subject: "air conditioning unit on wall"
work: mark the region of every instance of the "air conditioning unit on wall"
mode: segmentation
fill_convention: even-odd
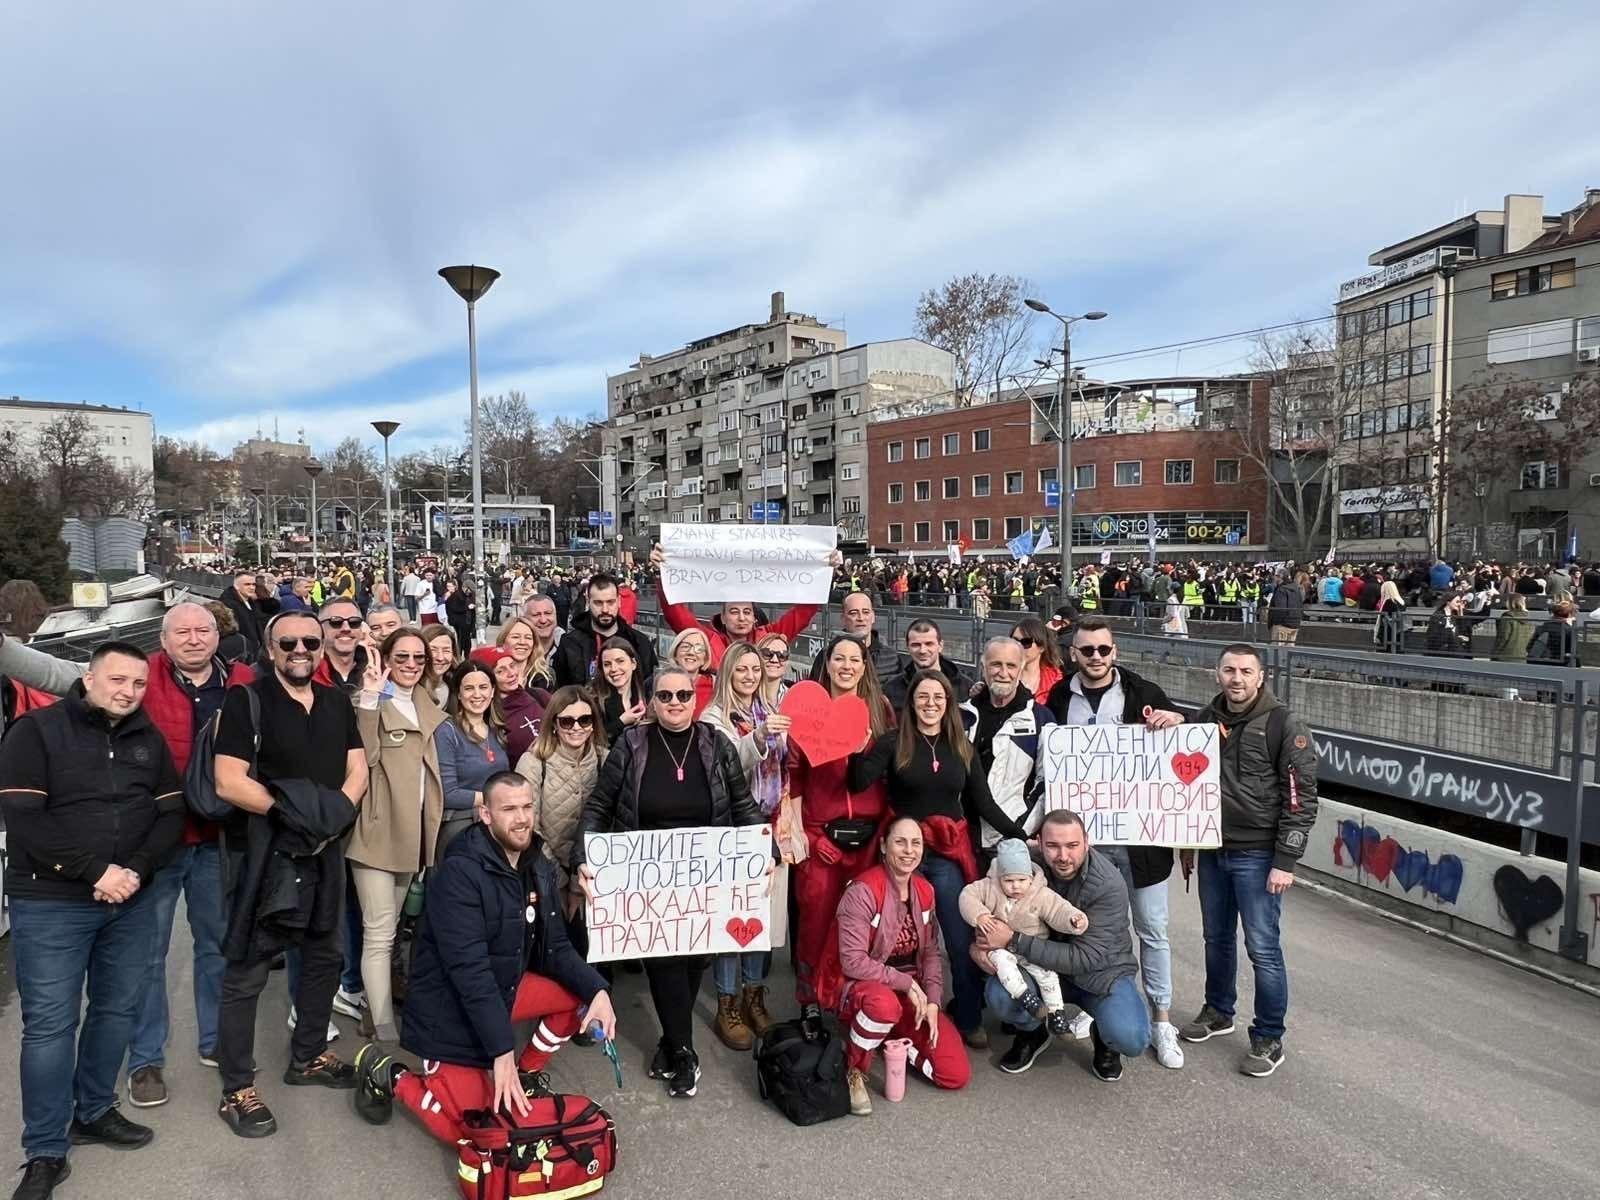
[[[1577,351],[1577,360],[1581,363],[1600,363],[1600,346],[1590,347],[1582,348]]]

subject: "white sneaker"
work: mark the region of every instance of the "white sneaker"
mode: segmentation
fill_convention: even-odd
[[[331,1042],[337,1040],[340,1036],[340,1031],[336,1024],[330,1019],[326,1033],[326,1041]],[[287,1027],[292,1032],[296,1028],[297,1018],[295,1009],[292,1005],[287,1020]]]
[[[1184,1055],[1178,1043],[1178,1035],[1175,1027],[1171,1022],[1155,1022],[1152,1028],[1151,1047],[1159,1063],[1164,1067],[1171,1069],[1181,1069],[1185,1062]]]
[[[1084,1040],[1089,1038],[1093,1019],[1089,1013],[1080,1010],[1068,1023],[1069,1031],[1075,1040]]]
[[[332,1005],[335,1012],[359,1021],[368,1009],[367,1001],[363,991],[349,992],[341,986],[336,993]]]

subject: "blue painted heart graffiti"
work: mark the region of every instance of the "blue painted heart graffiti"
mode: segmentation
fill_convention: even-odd
[[[1442,902],[1454,904],[1458,899],[1464,879],[1464,864],[1457,855],[1443,854],[1434,862],[1425,850],[1407,850],[1373,826],[1360,824],[1352,820],[1341,820],[1335,835],[1333,853],[1336,867],[1363,868],[1383,884],[1391,875],[1406,893],[1420,887],[1424,895],[1436,895]]]

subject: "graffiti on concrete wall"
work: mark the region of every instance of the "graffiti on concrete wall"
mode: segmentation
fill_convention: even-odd
[[[1394,754],[1357,753],[1326,735],[1318,735],[1319,754],[1333,776],[1390,794],[1530,828],[1544,826],[1546,797],[1540,789],[1506,772],[1504,779],[1488,775],[1478,768],[1469,769],[1441,756],[1432,757],[1409,749],[1397,749]]]
[[[1386,836],[1374,827],[1351,820],[1340,820],[1333,844],[1334,866],[1361,870],[1384,885],[1392,878],[1406,894],[1418,888],[1425,895],[1433,895],[1444,903],[1455,904],[1465,877],[1464,863],[1457,855],[1445,853],[1433,858],[1425,849],[1407,849],[1391,836]]]
[[[1518,866],[1507,864],[1497,869],[1493,876],[1493,886],[1502,914],[1519,941],[1527,941],[1529,929],[1557,916],[1562,910],[1565,899],[1563,888],[1553,878],[1542,874],[1531,880]]]

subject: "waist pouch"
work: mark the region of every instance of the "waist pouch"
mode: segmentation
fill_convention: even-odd
[[[859,850],[869,844],[877,832],[879,824],[877,820],[861,818],[831,820],[823,825],[824,833],[841,849],[847,851]]]

